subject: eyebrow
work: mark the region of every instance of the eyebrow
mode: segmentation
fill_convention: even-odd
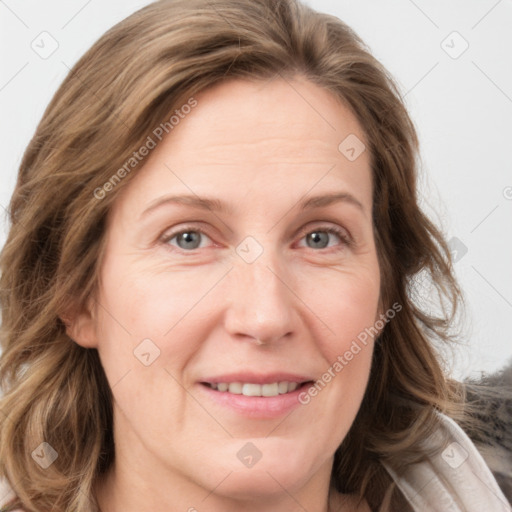
[[[147,209],[142,212],[141,218],[147,215],[161,206],[165,204],[179,204],[210,211],[232,215],[233,211],[226,203],[214,198],[200,197],[196,195],[173,195],[161,197],[152,202]],[[364,208],[361,202],[351,194],[347,192],[336,192],[338,193],[325,194],[311,197],[298,203],[299,210],[304,211],[309,209],[325,207],[338,202],[344,202],[354,205],[364,213]]]

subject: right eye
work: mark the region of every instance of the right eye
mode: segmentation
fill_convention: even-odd
[[[186,228],[179,231],[175,231],[165,235],[162,239],[163,243],[175,246],[186,252],[201,248],[201,238],[209,238],[204,231],[196,227],[192,228]],[[175,241],[175,243],[171,242]]]

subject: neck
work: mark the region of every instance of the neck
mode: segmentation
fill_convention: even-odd
[[[201,493],[195,495],[187,489],[176,485],[167,485],[164,492],[147,494],[143,491],[153,487],[145,482],[131,482],[128,478],[124,483],[117,477],[118,473],[115,466],[101,479],[97,481],[96,494],[100,512],[130,512],[138,510],[151,510],[155,512],[180,510],[190,512],[201,512],[205,510],[212,512],[254,512],[264,510],[271,510],[275,512],[295,512],[297,508],[311,512],[371,512],[366,502],[360,503],[355,495],[342,495],[332,489],[319,500],[319,496],[315,496],[311,499],[289,495],[245,502],[237,500],[231,500],[214,492],[209,492],[204,488]]]
[[[149,474],[144,471],[144,466],[140,464],[135,467],[125,466],[122,458],[116,458],[114,465],[96,482],[95,493],[99,507],[99,512],[133,512],[143,510],[151,510],[155,512],[183,511],[192,512],[248,512],[259,512],[263,510],[271,510],[275,512],[295,512],[299,509],[311,512],[371,512],[366,503],[358,503],[356,495],[343,495],[327,486],[320,486],[314,481],[297,492],[290,492],[283,488],[281,493],[264,496],[234,499],[222,494],[222,484],[229,479],[229,475],[220,477],[217,488],[210,490],[202,487],[184,478],[167,473],[167,477],[163,477],[163,473],[153,466]]]
[[[235,471],[221,467],[212,480],[213,470],[203,471],[208,461],[191,470],[186,461],[178,460],[172,467],[156,454],[150,453],[137,436],[127,425],[117,429],[114,421],[116,455],[111,468],[98,479],[95,490],[100,512],[134,512],[142,510],[151,510],[155,512],[183,511],[192,512],[259,512],[266,509],[275,512],[294,512],[299,509],[311,512],[356,512],[370,511],[364,505],[358,506],[354,496],[340,494],[329,488],[333,459],[331,458],[298,483],[290,480],[284,485],[273,476],[271,471],[258,471],[257,467],[251,469],[250,484],[245,486],[247,490],[244,494],[236,479],[241,477]]]
[[[223,479],[219,478],[219,487],[211,491],[184,480],[180,481],[174,477],[165,483],[153,473],[152,479],[143,479],[140,473],[124,471],[115,464],[98,482],[95,489],[100,512],[133,512],[141,510],[150,510],[157,512],[180,510],[190,512],[201,512],[205,510],[212,512],[259,512],[263,510],[271,510],[275,512],[296,512],[298,507],[309,512],[355,512],[353,497],[339,495],[335,491],[319,494],[308,492],[291,493],[283,489],[279,495],[261,496],[256,500],[253,495],[247,499],[233,499],[221,493]]]

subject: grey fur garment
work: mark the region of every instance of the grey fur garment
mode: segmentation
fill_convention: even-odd
[[[473,426],[464,429],[482,455],[507,499],[512,503],[512,360],[505,368],[491,375],[483,377],[479,380],[472,379],[466,381],[467,401],[477,406],[476,420]]]

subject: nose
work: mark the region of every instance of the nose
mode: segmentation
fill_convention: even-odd
[[[233,270],[230,274],[226,292],[227,307],[225,317],[225,327],[228,333],[235,339],[252,341],[258,345],[273,344],[290,338],[295,331],[295,324],[298,313],[296,309],[297,299],[292,290],[290,273],[283,269],[276,256],[270,254],[270,250],[265,250],[257,260],[251,263],[238,259]]]

